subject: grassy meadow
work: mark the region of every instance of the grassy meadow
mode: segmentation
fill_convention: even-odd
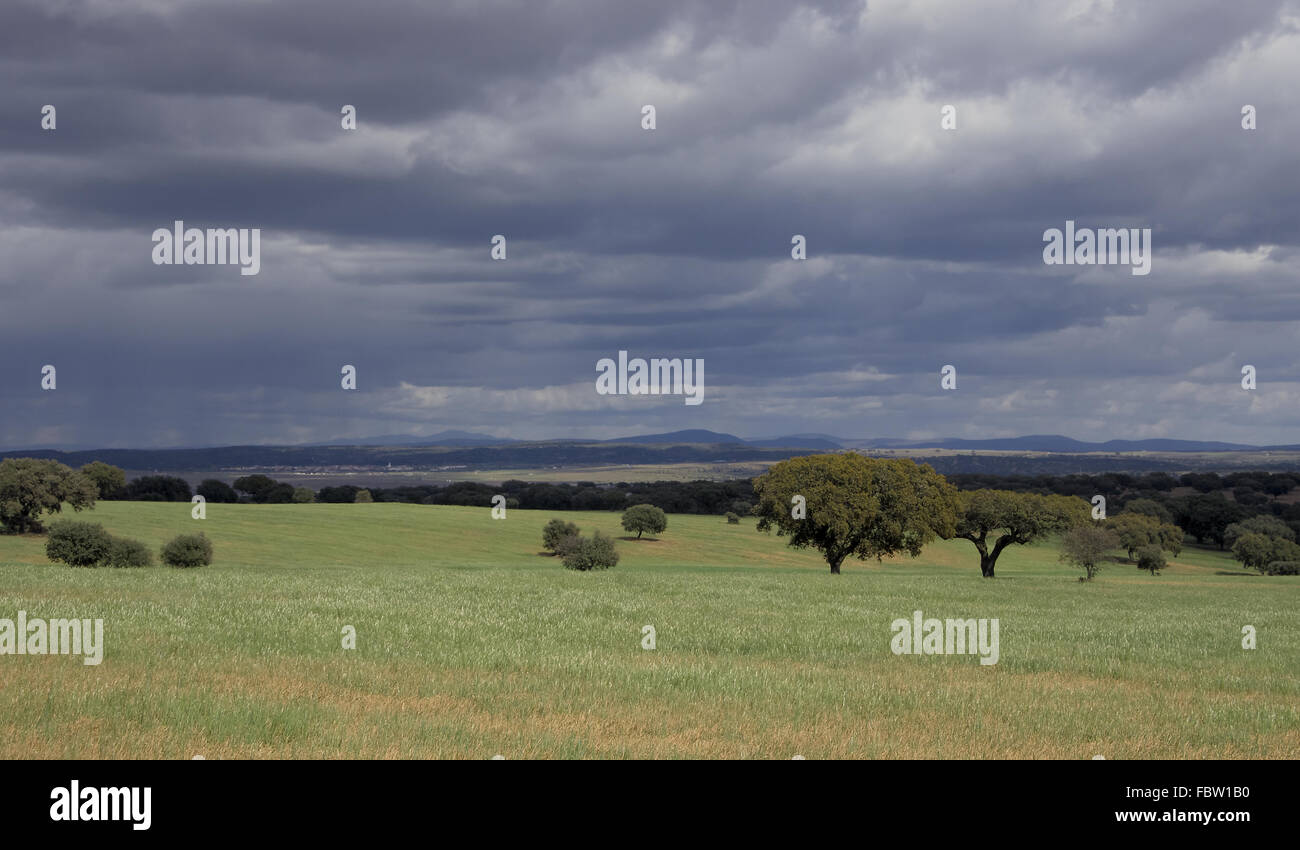
[[[540,552],[540,528],[555,515],[622,539],[618,514],[511,510],[506,520],[491,520],[489,509],[382,504],[208,505],[204,521],[190,519],[190,504],[104,502],[80,516],[156,548],[175,534],[201,529],[215,542],[215,564],[204,568],[82,569],[48,563],[42,536],[0,536],[0,616],[104,618],[104,661],[89,667],[76,656],[0,656],[0,757],[7,758],[532,758],[1053,758],[1300,758],[1300,579],[1246,575],[1222,552],[1190,547],[1156,578],[1125,564],[1109,564],[1091,585],[1058,561],[1056,546],[1011,547],[998,562],[998,579],[981,580],[974,547],[966,541],[936,542],[917,559],[848,563],[836,578],[816,553],[789,551],[783,539],[713,517],[672,515],[661,539],[618,540],[621,562],[609,572],[574,573]],[[889,623],[918,609],[927,617],[1000,619],[1000,663],[982,667],[977,656],[895,656]],[[1258,649],[1241,648],[1243,625],[1257,628]],[[340,647],[345,624],[356,627],[356,650]],[[641,649],[644,625],[655,626],[657,649]]]

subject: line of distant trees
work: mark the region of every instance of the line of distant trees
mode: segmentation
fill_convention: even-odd
[[[373,501],[436,505],[487,506],[494,495],[506,495],[507,507],[539,510],[622,511],[634,505],[650,504],[667,513],[721,515],[730,512],[747,515],[757,500],[750,480],[677,482],[657,482],[598,484],[591,482],[556,484],[510,480],[495,486],[476,482],[457,482],[444,486],[424,485],[390,488],[368,487]],[[353,502],[361,488],[350,485],[321,488],[316,495],[319,502]]]
[[[230,483],[208,478],[192,489],[186,479],[164,475],[144,476],[100,490],[104,500],[188,502],[197,494],[210,503],[250,503],[255,504],[388,502],[435,505],[488,506],[495,495],[506,495],[507,507],[544,510],[621,511],[638,504],[651,504],[668,513],[718,515],[729,513],[748,514],[757,500],[750,480],[597,484],[593,482],[555,484],[510,480],[497,485],[460,481],[443,486],[433,485],[365,488],[353,485],[326,486],[316,491],[258,474],[239,478]]]
[[[26,531],[44,506],[64,501],[73,505],[101,500],[188,502],[197,494],[214,503],[251,503],[256,504],[390,502],[432,505],[490,506],[495,495],[505,495],[507,507],[540,510],[621,511],[638,504],[652,505],[667,513],[751,516],[759,500],[753,480],[619,483],[580,482],[559,484],[509,480],[495,486],[476,482],[390,487],[327,486],[316,491],[258,474],[239,477],[231,483],[207,478],[194,488],[183,478],[165,475],[141,476],[128,482],[122,469],[96,460],[75,471],[51,460],[5,459],[0,470],[0,522],[10,531]],[[1076,496],[1090,502],[1097,494],[1106,497],[1107,514],[1118,515],[1136,502],[1141,511],[1178,527],[1199,542],[1233,548],[1237,536],[1229,532],[1229,527],[1257,517],[1272,518],[1291,532],[1291,539],[1300,540],[1300,504],[1291,499],[1300,482],[1300,473],[1243,471],[1230,473],[1198,472],[1176,475],[1164,472],[997,476],[981,474],[953,474],[945,478],[960,491],[997,490],[1023,494]],[[21,482],[38,473],[44,481],[58,481],[34,497]]]

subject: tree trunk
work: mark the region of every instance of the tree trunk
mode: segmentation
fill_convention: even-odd
[[[985,538],[983,534],[979,538],[971,537],[968,538],[974,543],[980,556],[980,565],[982,577],[988,578],[994,576],[994,564],[1001,549],[995,547],[994,551],[990,553],[985,542]]]
[[[991,551],[987,555],[982,549],[981,554],[981,569],[983,577],[988,578],[994,577],[994,568],[996,561],[1003,550],[1012,543],[1023,543],[1028,541],[1018,539],[1008,534],[999,537]]]
[[[837,575],[841,573],[840,566],[845,556],[839,556],[839,557],[835,557],[830,560],[830,565],[831,573]]]

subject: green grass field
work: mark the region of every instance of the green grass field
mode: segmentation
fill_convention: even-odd
[[[783,540],[716,517],[672,516],[661,540],[618,541],[622,561],[607,573],[574,573],[540,552],[540,527],[555,515],[622,538],[618,514],[510,510],[507,520],[493,521],[489,509],[397,505],[209,506],[206,521],[191,520],[189,504],[107,502],[80,516],[155,548],[176,533],[201,529],[216,543],[216,562],[205,568],[77,569],[46,562],[42,537],[0,537],[0,617],[103,617],[106,649],[99,667],[70,656],[0,656],[0,758],[467,758],[610,757],[843,758],[1298,758],[1300,748],[1300,579],[1244,575],[1224,554],[1194,547],[1157,578],[1114,563],[1091,585],[1080,584],[1051,545],[1007,550],[992,581],[980,579],[975,549],[965,540],[934,544],[918,559],[850,564],[835,578],[815,553],[788,551]],[[999,618],[1000,663],[981,667],[976,656],[895,656],[889,623],[918,609],[928,617]],[[341,649],[342,626],[357,628],[357,649]],[[1258,649],[1242,649],[1242,626],[1257,628]],[[656,627],[657,649],[640,648],[644,625]]]

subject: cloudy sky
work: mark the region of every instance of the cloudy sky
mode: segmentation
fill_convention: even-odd
[[[353,0],[5,0],[0,16],[0,447],[153,446],[311,441],[456,428],[519,437],[598,437],[702,427],[753,437],[815,431],[850,437],[988,437],[1057,432],[1082,439],[1170,437],[1268,443],[1300,442],[1300,3],[1273,0],[1124,2],[592,2],[362,2]],[[1150,275],[1134,277],[1127,266],[1045,266],[1042,233],[1070,219],[1082,227],[1150,227],[1155,250]],[[261,273],[246,277],[233,265],[153,265],[151,233],[179,219],[193,227],[261,228]],[[618,354],[704,359],[704,404],[688,407],[680,396],[599,396],[595,362]],[[356,365],[358,390],[340,388],[342,365]],[[940,389],[940,368],[957,367],[957,390]],[[807,260],[791,259],[792,235],[807,237]],[[507,260],[491,259],[493,235],[507,236]],[[342,105],[356,106],[357,130],[341,128]],[[41,368],[57,367],[57,389],[41,390]],[[1244,364],[1256,366],[1257,389],[1241,388]],[[43,105],[56,106],[56,129],[41,128]],[[1257,130],[1241,128],[1245,104],[1256,107]],[[941,128],[943,106],[956,107],[956,130]],[[645,104],[656,107],[656,129],[642,129]]]

